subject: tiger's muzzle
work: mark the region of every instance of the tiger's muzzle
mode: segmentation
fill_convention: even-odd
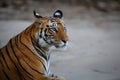
[[[57,48],[62,48],[67,47],[68,43],[68,41],[62,40],[59,42],[52,42],[53,45]]]

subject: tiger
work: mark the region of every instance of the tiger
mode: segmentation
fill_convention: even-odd
[[[60,10],[56,10],[53,14],[52,16],[41,16],[38,11],[35,10],[33,11],[34,19],[33,23],[24,30],[9,40],[7,44],[3,47],[0,50],[0,80],[65,80],[65,78],[56,76],[50,72],[50,51],[52,46],[56,47],[57,48],[64,48],[67,46],[68,42],[68,37],[66,28],[64,22],[63,16],[63,12]]]

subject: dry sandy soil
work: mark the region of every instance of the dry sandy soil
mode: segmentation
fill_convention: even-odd
[[[120,80],[120,23],[115,21],[104,21],[97,22],[94,20],[85,20],[77,19],[73,19],[71,20],[66,20],[66,24],[68,32],[69,38],[69,44],[68,48],[64,50],[58,49],[53,48],[51,52],[51,66],[52,72],[53,72],[58,75],[64,76],[67,80]],[[32,23],[32,21],[2,21],[4,20],[0,21],[0,47],[1,47],[7,43],[10,38],[20,32]]]

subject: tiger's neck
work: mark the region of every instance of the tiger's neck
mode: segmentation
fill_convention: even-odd
[[[36,38],[35,38],[35,32],[34,32],[34,28],[37,27],[33,24],[19,35],[21,35],[21,39],[24,40],[23,42],[26,42],[24,44],[33,50],[35,54],[39,56],[44,56],[44,59],[48,61],[49,59],[50,58],[49,49],[51,47],[47,45],[45,45],[43,46],[42,42],[39,43],[38,40],[36,40]],[[34,28],[33,27],[34,27]],[[24,34],[24,35],[23,34]],[[22,36],[23,35],[23,36]]]
[[[46,57],[45,59],[48,60],[47,56],[48,57],[50,57],[49,50],[50,47],[48,46],[43,46],[38,43],[39,42],[35,42],[33,43],[32,43],[34,48],[37,52],[39,55]]]

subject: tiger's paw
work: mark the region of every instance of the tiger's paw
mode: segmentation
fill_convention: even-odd
[[[58,76],[57,75],[56,80],[66,80],[66,79],[60,76]]]
[[[50,76],[55,78],[59,78],[57,77],[59,76],[52,74]]]
[[[55,80],[66,80],[64,78],[53,74],[52,73],[50,77],[55,78]]]

